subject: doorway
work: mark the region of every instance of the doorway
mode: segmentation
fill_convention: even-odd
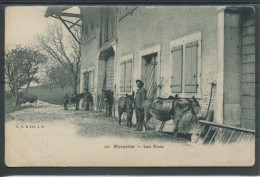
[[[105,84],[104,89],[106,90],[108,90],[111,89],[109,90],[114,91],[114,55],[110,55],[112,56],[108,56],[107,60],[106,58],[106,62],[105,75],[106,73],[105,79],[106,77],[105,81]]]
[[[144,82],[144,88],[146,89],[147,93],[147,98],[155,98],[157,95],[157,59],[157,53],[153,53],[142,57],[142,74],[141,78]]]

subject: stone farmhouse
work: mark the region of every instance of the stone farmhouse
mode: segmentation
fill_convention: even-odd
[[[104,108],[102,93],[102,89],[113,90],[115,100],[126,94],[130,94],[137,89],[135,79],[143,79],[148,97],[166,97],[177,94],[183,98],[190,98],[194,96],[198,99],[204,112],[207,111],[212,87],[212,99],[210,109],[214,110],[214,120],[218,123],[250,129],[255,129],[255,11],[254,7],[218,6],[102,6],[79,6],[81,14],[73,16],[81,20],[82,28],[82,39],[80,39],[81,51],[81,71],[80,92],[90,91],[94,98],[94,104],[92,109],[96,110]],[[45,16],[66,16],[64,10],[69,8],[57,8],[51,12],[46,12]],[[167,125],[170,132],[172,128],[172,120]],[[153,118],[152,123],[156,127],[158,123]],[[115,111],[117,116],[117,109],[115,104]]]

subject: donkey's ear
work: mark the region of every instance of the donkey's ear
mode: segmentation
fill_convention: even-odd
[[[126,97],[130,97],[129,96],[126,92]]]
[[[133,92],[132,90],[132,96],[136,95],[135,94],[134,90]]]
[[[192,99],[195,100],[197,99],[193,96]]]

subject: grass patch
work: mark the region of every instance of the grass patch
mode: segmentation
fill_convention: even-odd
[[[12,104],[12,102],[13,104],[12,99],[5,99],[5,114],[8,114],[12,112],[21,110],[32,107],[31,105],[21,106],[20,105],[16,106],[13,107]]]

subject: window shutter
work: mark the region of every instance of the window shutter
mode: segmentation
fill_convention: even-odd
[[[92,72],[91,71],[87,72],[89,73],[89,79],[88,86],[91,92],[92,90]]]
[[[131,82],[132,76],[131,78],[132,74],[132,61],[131,59],[126,61],[126,65],[125,69],[126,67],[125,71],[126,69],[125,74],[125,90],[126,92],[130,92],[131,90]]]
[[[92,83],[91,88],[92,93],[94,90],[94,79],[95,75],[93,70],[92,73],[92,80],[91,85]]]
[[[182,92],[182,79],[183,57],[183,50],[182,46],[180,46],[172,48],[172,80],[171,91],[174,93],[178,93]]]
[[[125,62],[126,61],[120,63],[120,73],[121,71],[120,76],[120,91],[123,92],[125,91]]]
[[[197,55],[198,47],[198,43],[197,41],[195,42],[189,43],[185,45],[185,92],[188,93],[196,93],[197,91]]]
[[[84,92],[88,92],[89,90],[87,89],[89,89],[88,85],[89,81],[89,73],[88,72],[84,72],[83,77],[84,75]]]

